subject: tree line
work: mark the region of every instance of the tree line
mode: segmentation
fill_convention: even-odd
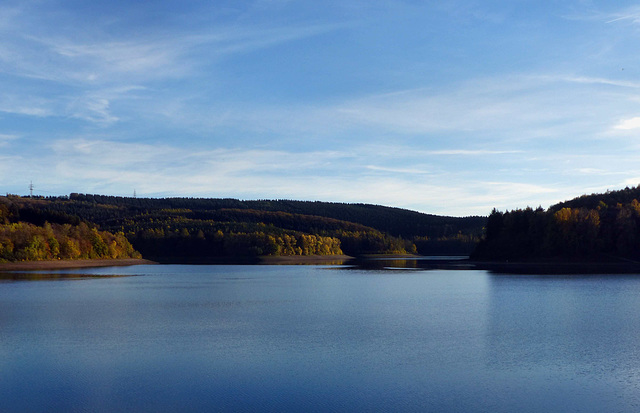
[[[180,215],[171,216],[154,214],[144,215],[126,220],[120,226],[135,247],[145,255],[157,257],[163,255],[192,257],[197,256],[214,256],[297,255],[329,255],[340,254],[357,255],[371,253],[399,253],[416,252],[413,243],[363,226],[347,224],[343,227],[337,222],[303,216],[295,216],[281,212],[247,217],[246,210],[242,221],[228,221],[193,219]]]
[[[95,228],[90,228],[84,223],[75,226],[68,224],[54,224],[46,223],[42,226],[37,226],[31,223],[19,222],[0,225],[0,262],[7,261],[30,261],[64,259],[101,259],[140,258],[140,255],[122,233],[113,234],[105,231],[99,231]]]
[[[4,198],[3,202],[11,211],[13,222],[26,222],[39,226],[45,223],[76,226],[83,222],[109,232],[124,234],[133,247],[147,257],[175,256],[180,257],[202,257],[280,255],[318,255],[342,253],[352,255],[389,253],[464,254],[472,250],[479,238],[486,218],[480,217],[458,218],[436,216],[395,208],[374,205],[282,200],[241,201],[236,199],[212,198],[134,198],[79,194],[75,193],[67,197],[53,197],[33,199],[14,196]]]
[[[550,259],[555,260],[605,261],[614,260],[640,260],[640,202],[635,198],[630,198],[631,193],[640,195],[640,189],[628,189],[602,194],[599,198],[595,195],[586,196],[552,206],[548,210],[527,208],[504,212],[494,210],[488,217],[484,239],[479,243],[472,257],[481,260],[521,260],[525,261]]]
[[[62,259],[140,258],[140,254],[136,251],[122,232],[113,234],[107,231],[99,231],[95,226],[91,227],[78,219],[72,220],[75,224],[67,223],[51,223],[46,220],[41,220],[42,216],[38,214],[31,214],[31,210],[23,211],[22,217],[30,219],[35,222],[21,221],[21,210],[18,204],[7,198],[0,198],[0,262],[13,261],[30,261]]]
[[[132,241],[144,256],[162,261],[171,261],[185,259],[224,257],[292,256],[297,255],[339,255],[343,253],[340,247],[340,240],[333,238],[300,233],[287,233],[275,234],[261,231],[245,232],[223,232],[219,229],[206,231],[200,229],[191,233],[186,227],[176,231],[160,227],[155,229],[147,229],[138,231],[131,236]]]

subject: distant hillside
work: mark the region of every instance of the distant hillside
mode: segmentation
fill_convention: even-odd
[[[104,230],[123,232],[136,249],[148,257],[170,256],[190,258],[243,255],[300,255],[344,253],[354,255],[369,253],[468,253],[473,249],[481,234],[486,217],[459,218],[430,215],[407,210],[373,205],[283,200],[242,201],[234,199],[178,198],[129,198],[97,195],[71,194],[70,197],[60,197],[32,199],[17,197],[5,198],[15,211],[16,219],[41,225],[45,222],[63,224],[92,223]]]
[[[532,261],[547,260],[592,261],[640,260],[640,187],[636,187],[599,194],[586,195],[554,205],[547,210],[527,208],[504,212],[494,210],[488,218],[484,238],[474,251],[473,258],[480,260],[509,260]]]

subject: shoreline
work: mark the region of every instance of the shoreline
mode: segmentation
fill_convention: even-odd
[[[308,264],[310,265],[315,264],[336,265],[341,264],[354,259],[354,257],[343,255],[296,255],[294,256],[267,256],[259,257],[258,264],[270,264],[268,265],[287,264],[293,265],[298,264]]]
[[[69,260],[56,260],[34,261],[27,261],[0,263],[0,272],[5,271],[25,271],[48,270],[83,268],[118,266],[127,266],[147,264],[157,264],[156,262],[144,259],[139,259],[131,258],[129,259],[91,259]]]
[[[486,270],[496,274],[517,274],[526,275],[537,274],[541,275],[552,274],[560,275],[579,274],[640,274],[640,263],[627,261],[621,262],[579,262],[509,262],[468,260],[470,259],[452,260],[447,258],[431,260],[420,260],[421,256],[401,255],[371,255],[364,257],[355,257],[344,255],[314,255],[310,256],[269,256],[257,257],[251,260],[231,260],[227,259],[194,261],[185,263],[196,265],[201,264],[251,264],[274,265],[340,265],[352,263],[368,268],[384,267],[386,260],[402,260],[415,261],[417,265],[407,268],[438,269],[469,269]],[[41,271],[100,267],[146,265],[159,264],[159,261],[140,259],[95,259],[28,261],[0,263],[0,272],[27,271]],[[165,263],[179,263],[169,261]]]
[[[235,256],[209,257],[149,257],[154,263],[163,264],[203,265],[270,265],[289,264],[293,265],[300,264],[328,264],[342,263],[354,259],[354,257],[343,255],[315,255],[299,256],[253,256],[249,257]]]

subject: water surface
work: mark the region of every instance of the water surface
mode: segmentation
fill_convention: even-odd
[[[75,276],[44,281],[6,279],[0,282],[0,397],[3,411],[313,411],[554,412],[583,411],[634,412],[640,408],[640,276],[545,276],[499,275],[473,270],[370,270],[301,266],[197,266],[161,265],[58,271]]]

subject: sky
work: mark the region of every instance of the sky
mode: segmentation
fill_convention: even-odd
[[[631,1],[545,0],[440,0],[436,1],[340,0],[169,1],[101,0],[4,0],[0,5],[0,193],[27,195],[32,181],[34,195],[55,196],[73,192],[138,197],[202,197],[252,199],[289,199],[378,204],[449,216],[488,215],[494,207],[500,210],[551,205],[580,195],[640,185],[640,4]]]

